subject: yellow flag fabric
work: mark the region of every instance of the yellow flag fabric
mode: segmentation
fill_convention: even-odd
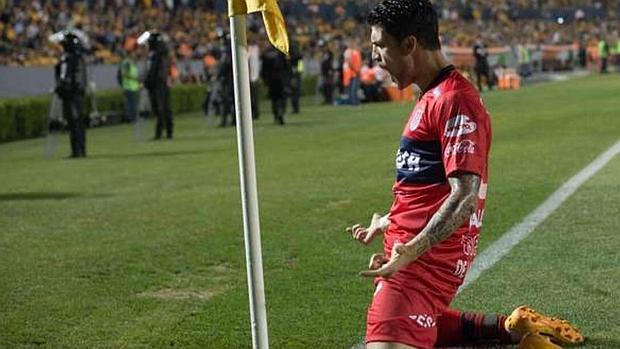
[[[289,42],[284,19],[281,13],[276,0],[229,0],[229,16],[232,16],[257,12],[261,12],[268,37],[273,46],[284,53],[288,55],[289,49]]]

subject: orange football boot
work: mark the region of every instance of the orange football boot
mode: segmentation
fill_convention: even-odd
[[[538,333],[527,333],[521,340],[518,348],[521,349],[562,349],[561,347],[555,344],[551,341],[549,337],[542,335]]]
[[[557,342],[564,344],[578,344],[583,342],[584,338],[579,329],[565,320],[547,316],[537,312],[526,306],[522,306],[515,309],[505,322],[505,327],[508,332],[514,333],[523,338],[529,333],[536,334],[541,334],[549,336]]]

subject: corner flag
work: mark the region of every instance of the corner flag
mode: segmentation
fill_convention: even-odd
[[[253,349],[269,349],[268,339],[266,305],[265,301],[258,202],[252,119],[251,110],[248,54],[246,30],[246,14],[261,11],[269,39],[274,46],[281,51],[288,54],[289,44],[284,21],[277,4],[276,0],[229,0],[229,9],[231,36],[236,123],[237,127],[237,137],[243,216],[244,238],[250,309]]]
[[[229,16],[233,16],[243,14],[247,14],[257,12],[261,12],[268,37],[272,45],[282,52],[288,55],[289,47],[289,42],[284,19],[279,8],[276,0],[229,0]]]

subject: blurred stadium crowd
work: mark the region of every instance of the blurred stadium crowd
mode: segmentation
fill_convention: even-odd
[[[226,50],[228,30],[227,4],[226,0],[0,0],[0,65],[11,66],[54,65],[61,54],[61,48],[47,39],[52,33],[66,29],[78,29],[86,34],[90,39],[87,63],[92,64],[117,64],[130,54],[138,62],[146,61],[147,49],[136,44],[139,34],[154,27],[167,35],[171,54],[170,83],[198,83],[229,76],[217,73],[219,56]],[[607,72],[607,65],[620,72],[620,0],[434,0],[440,19],[440,32],[444,54],[469,77],[476,75],[479,88],[483,79],[489,87],[518,88],[521,79],[541,71],[569,70],[578,67]],[[338,92],[350,101],[356,94],[346,90],[358,90],[358,86],[350,87],[351,80],[364,91],[364,100],[407,98],[400,95],[389,95],[389,79],[371,62],[366,13],[379,1],[327,0],[281,0],[279,4],[286,19],[292,41],[300,53],[302,64],[293,64],[294,74],[318,76],[317,92],[323,89],[325,103],[338,102]],[[248,16],[249,40],[257,57],[268,47],[260,15]],[[486,69],[482,76],[478,70],[479,60],[472,49],[482,44]],[[332,90],[336,93],[336,101],[331,98]]]
[[[58,48],[50,44],[47,39],[50,34],[66,28],[80,28],[92,39],[92,54],[95,62],[115,63],[120,61],[125,51],[134,48],[137,35],[148,29],[157,28],[169,35],[178,57],[200,59],[217,43],[217,28],[227,28],[226,2],[214,0],[91,0],[84,1],[13,0],[0,0],[0,31],[2,40],[0,46],[0,65],[49,65],[55,63]],[[478,33],[482,33],[489,47],[522,44],[573,44],[581,42],[585,45],[603,37],[613,47],[618,40],[619,0],[569,0],[476,0],[472,1],[454,0],[435,0],[441,18],[444,46],[471,47]],[[313,49],[320,39],[329,40],[354,36],[360,38],[363,53],[369,52],[367,45],[367,27],[358,24],[365,21],[364,14],[376,1],[359,2],[348,0],[283,0],[280,4],[291,32],[304,49]],[[262,30],[262,26],[254,16],[249,26]]]

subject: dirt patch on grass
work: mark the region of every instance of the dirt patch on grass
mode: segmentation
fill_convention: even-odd
[[[137,294],[138,297],[162,299],[163,300],[195,300],[206,301],[216,296],[227,292],[230,288],[230,281],[233,277],[234,270],[226,265],[217,265],[208,267],[206,272],[198,274],[194,273],[184,273],[176,274],[172,280],[166,283],[165,287],[155,290],[149,290]]]
[[[329,201],[326,206],[331,209],[336,208],[341,208],[349,206],[352,204],[352,201],[348,199],[345,199],[343,200]]]
[[[139,297],[154,298],[166,300],[185,300],[194,299],[204,301],[206,301],[217,295],[224,293],[227,289],[225,286],[220,289],[205,289],[201,290],[193,289],[176,289],[168,288],[155,291],[148,291],[138,294]]]

